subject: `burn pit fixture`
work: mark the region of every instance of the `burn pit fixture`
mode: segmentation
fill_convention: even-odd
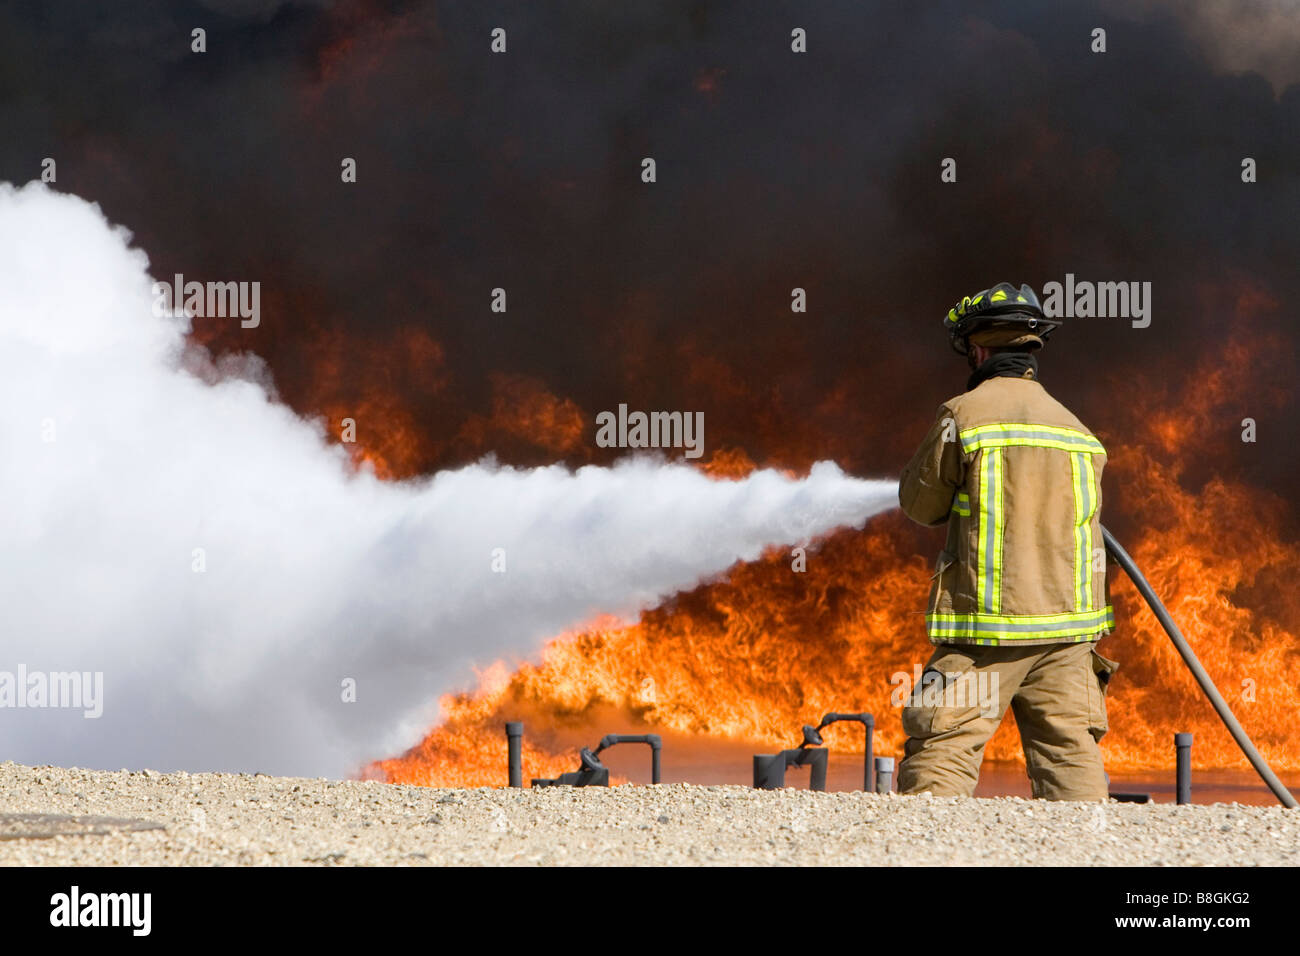
[[[533,788],[553,786],[609,786],[609,771],[589,748],[582,748],[580,752],[580,768],[576,771],[561,774],[558,778],[532,778],[530,784]]]
[[[753,786],[758,789],[778,789],[785,786],[785,772],[789,767],[806,765],[810,767],[809,789],[815,791],[825,791],[828,761],[828,750],[820,745],[824,742],[819,732],[831,724],[842,721],[861,722],[865,731],[864,762],[864,790],[870,792],[872,780],[874,716],[868,713],[842,713],[832,712],[824,715],[817,727],[806,725],[802,727],[803,741],[799,747],[772,754],[758,754],[753,757]]]
[[[813,791],[825,791],[828,760],[828,752],[826,748],[803,747],[786,750],[773,755],[753,755],[754,788],[769,790],[779,789],[785,786],[785,772],[788,767],[809,765],[810,769],[809,789]]]
[[[1176,804],[1181,805],[1191,804],[1191,750],[1193,742],[1193,733],[1175,733],[1176,759]]]
[[[600,741],[594,751],[583,747],[580,752],[580,766],[578,770],[562,774],[556,778],[533,778],[530,782],[531,787],[560,786],[609,786],[609,772],[597,755],[602,751],[617,744],[630,743],[644,743],[651,747],[651,784],[661,783],[661,763],[662,741],[658,734],[633,735],[623,734],[607,734]],[[509,787],[522,788],[522,744],[523,722],[511,721],[505,726],[508,743]]]
[[[758,789],[778,789],[785,786],[785,771],[792,766],[810,766],[810,790],[825,791],[828,765],[828,749],[818,746],[824,743],[819,731],[836,722],[849,721],[861,723],[865,730],[864,759],[864,792],[871,792],[874,764],[876,792],[887,793],[892,790],[894,759],[885,757],[873,758],[874,716],[868,713],[844,714],[832,712],[825,715],[817,727],[802,726],[803,741],[800,747],[769,755],[755,755],[753,759],[754,787]],[[561,785],[580,786],[609,786],[609,771],[596,756],[602,751],[619,743],[645,743],[652,748],[652,784],[661,783],[662,740],[657,734],[635,735],[609,734],[603,737],[594,751],[584,747],[580,752],[580,769],[552,779],[536,778],[531,781],[532,787]],[[1191,733],[1174,735],[1177,751],[1177,803],[1191,803]],[[523,722],[511,721],[505,724],[508,747],[509,787],[522,789],[522,748]],[[1150,803],[1150,794],[1111,791],[1109,797],[1120,802]]]
[[[894,770],[894,757],[876,757],[875,761],[876,775],[876,793],[889,794],[892,790]]]

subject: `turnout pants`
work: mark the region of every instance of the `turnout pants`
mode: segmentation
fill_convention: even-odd
[[[938,645],[902,713],[902,728],[909,735],[898,775],[899,792],[913,794],[928,790],[937,796],[972,795],[977,782],[984,748],[1009,706],[1015,715],[1034,797],[1058,800],[1105,801],[1109,790],[1098,743],[1108,728],[1105,701],[1108,680],[1119,664],[1097,654],[1095,641],[1025,646]]]

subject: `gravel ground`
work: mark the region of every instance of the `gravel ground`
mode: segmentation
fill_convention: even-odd
[[[1007,865],[1300,865],[1300,816],[1283,808],[1222,804],[1208,805],[1050,803],[1013,798],[979,799],[887,796],[861,793],[763,792],[736,786],[665,785],[576,788],[450,790],[349,781],[205,773],[109,772],[20,765],[0,762],[0,865],[549,865],[566,864]],[[35,821],[14,814],[108,817],[114,821]],[[127,829],[131,822],[161,824],[161,829]],[[57,835],[45,838],[15,836],[40,830]]]

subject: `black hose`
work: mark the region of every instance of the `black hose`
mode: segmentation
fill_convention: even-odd
[[[1106,548],[1131,579],[1161,624],[1202,689],[1241,750],[1264,781],[1285,807],[1294,809],[1298,807],[1297,801],[1277,777],[1242,728],[1161,601],[1129,555],[1103,525],[1102,532]]]

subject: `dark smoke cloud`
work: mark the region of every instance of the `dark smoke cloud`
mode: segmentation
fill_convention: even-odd
[[[38,175],[42,156],[58,159],[58,187],[100,202],[110,220],[129,224],[160,273],[262,280],[265,318],[256,331],[199,319],[195,334],[213,347],[264,355],[286,400],[304,410],[358,410],[361,434],[407,441],[410,470],[460,465],[489,449],[516,463],[608,461],[589,428],[580,446],[557,445],[499,423],[513,381],[573,403],[587,423],[612,406],[704,410],[713,445],[743,448],[754,460],[801,466],[827,456],[861,472],[894,473],[939,401],[961,388],[965,369],[946,349],[936,325],[951,301],[1001,279],[1041,284],[1065,277],[1153,282],[1155,318],[1145,331],[1115,319],[1075,320],[1044,357],[1047,384],[1111,441],[1122,441],[1149,378],[1186,377],[1228,337],[1281,336],[1258,380],[1285,386],[1295,367],[1292,303],[1300,296],[1294,216],[1300,200],[1300,86],[1287,86],[1285,30],[1258,39],[1236,4],[1194,14],[1175,4],[1044,3],[599,3],[209,2],[65,4],[5,8],[0,20],[0,179],[22,182]],[[1281,491],[1297,462],[1281,440],[1297,411],[1294,395],[1257,409],[1246,386],[1241,405],[1205,443],[1218,468]],[[1256,416],[1265,453],[1242,458],[1238,420]],[[811,314],[792,317],[787,303],[793,286],[808,288]],[[1245,322],[1231,317],[1242,289],[1261,291]],[[360,182],[339,183],[341,157],[357,157]],[[192,27],[208,29],[208,54],[188,53]],[[508,30],[509,54],[489,53],[489,30]],[[641,157],[657,158],[659,183],[638,181]],[[808,30],[809,54],[789,52],[792,27]],[[509,313],[489,312],[489,291],[508,289]],[[1260,182],[1240,183],[1242,157],[1259,161]],[[959,182],[940,183],[939,161],[957,158]],[[1090,31],[1108,29],[1108,53],[1089,52]],[[1222,47],[1213,46],[1214,23],[1234,25]]]

